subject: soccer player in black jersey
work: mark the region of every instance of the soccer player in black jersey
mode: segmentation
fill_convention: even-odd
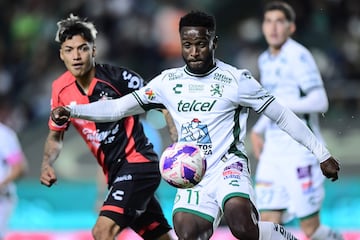
[[[99,123],[73,119],[60,126],[49,119],[49,133],[45,143],[40,179],[41,183],[49,187],[53,185],[57,180],[53,164],[60,153],[65,132],[71,124],[76,128],[97,160],[107,178],[109,192],[100,210],[100,214],[91,232],[95,240],[113,240],[125,227],[130,227],[144,239],[152,240],[156,239],[167,240],[172,238],[169,233],[170,227],[154,194],[160,183],[161,177],[158,167],[158,157],[149,141],[145,135],[139,117],[135,115],[115,122]],[[60,43],[60,57],[68,70],[54,81],[52,87],[51,110],[59,106],[92,102],[102,100],[118,98],[142,87],[143,79],[130,69],[95,63],[95,40],[97,32],[93,23],[83,20],[76,16],[71,15],[66,19],[58,22],[58,29],[55,40]]]

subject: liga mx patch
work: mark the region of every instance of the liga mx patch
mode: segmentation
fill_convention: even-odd
[[[145,94],[149,100],[153,100],[155,98],[155,94],[153,90],[150,88],[146,88],[145,90]]]
[[[239,179],[241,178],[241,174],[243,170],[243,164],[240,162],[235,162],[230,165],[225,167],[223,171],[223,178],[226,179],[232,178],[233,179]]]

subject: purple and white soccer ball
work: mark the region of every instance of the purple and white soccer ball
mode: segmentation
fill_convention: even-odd
[[[159,168],[163,179],[171,185],[177,188],[190,188],[194,186],[200,182],[204,175],[206,170],[206,161],[203,153],[199,147],[196,144],[187,142],[178,142],[172,144],[165,149],[160,158],[159,164]]]

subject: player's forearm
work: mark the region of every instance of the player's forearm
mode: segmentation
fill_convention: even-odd
[[[58,157],[61,151],[63,146],[62,138],[64,133],[60,132],[51,131],[49,134],[45,143],[43,156],[42,165],[42,169],[47,167],[48,166],[52,166]]]
[[[172,142],[177,142],[178,138],[177,130],[175,126],[174,122],[170,114],[167,110],[163,110],[162,112],[163,112],[168,128],[169,134],[170,134],[170,138]]]
[[[294,139],[309,149],[317,158],[321,162],[327,160],[331,155],[326,147],[316,137],[304,123],[291,111],[288,108],[284,107],[274,100],[264,111],[264,114],[277,123],[277,124],[282,130],[286,132]]]
[[[99,122],[109,122],[118,120],[128,116],[140,114],[145,112],[143,108],[139,104],[135,98],[131,93],[125,96],[117,99],[103,101],[99,101],[88,104],[83,104],[68,106],[70,110],[70,116],[74,118],[79,118]]]
[[[328,99],[325,90],[322,88],[318,88],[314,89],[305,96],[298,99],[293,100],[289,99],[284,102],[284,103],[289,109],[298,114],[315,113],[325,113],[328,109]]]

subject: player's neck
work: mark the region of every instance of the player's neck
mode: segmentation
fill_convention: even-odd
[[[87,94],[89,89],[89,87],[95,75],[95,67],[93,67],[90,71],[82,76],[77,78],[76,80],[79,86],[81,87],[85,94]]]
[[[272,56],[276,56],[280,53],[281,47],[270,47],[269,49],[270,53]]]

